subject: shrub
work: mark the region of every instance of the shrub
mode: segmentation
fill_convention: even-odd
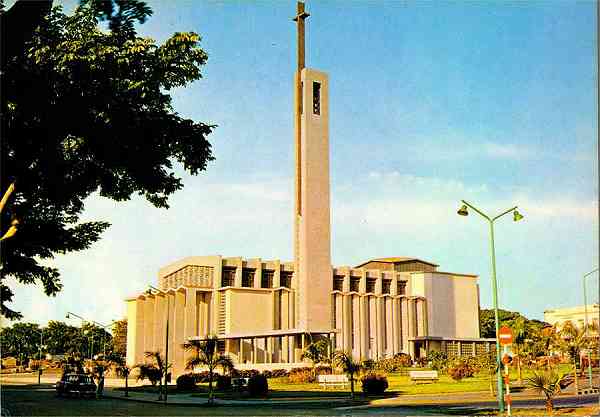
[[[265,397],[268,393],[268,381],[266,377],[261,374],[251,376],[248,382],[248,392],[251,397]]]
[[[315,368],[315,372],[317,375],[322,374],[332,374],[332,370],[331,366],[318,366]]]
[[[378,360],[375,364],[375,369],[381,370],[387,372],[394,372],[398,371],[402,368],[410,366],[412,362],[410,355],[403,353],[398,353],[392,357]]]
[[[227,391],[231,389],[232,387],[231,377],[226,375],[217,375],[216,378],[216,389],[219,391]]]
[[[388,387],[388,382],[386,376],[381,375],[373,373],[369,373],[361,378],[363,392],[367,395],[374,395],[383,394]]]
[[[368,371],[371,371],[375,369],[376,363],[375,361],[371,359],[367,359],[362,362],[362,368]]]
[[[193,374],[181,374],[176,380],[177,391],[190,391],[196,388],[196,382]]]
[[[279,378],[288,376],[289,372],[287,370],[283,369],[277,369],[273,370],[267,370],[263,371],[263,374],[268,378]]]
[[[448,357],[446,353],[441,351],[432,351],[428,353],[427,359],[431,364],[431,369],[439,371],[445,371],[448,365]]]
[[[260,373],[257,369],[241,370],[235,369],[230,372],[231,377],[236,378],[250,378],[253,376],[260,374]]]
[[[288,375],[288,379],[290,383],[311,383],[316,381],[315,376],[311,368],[295,368],[290,371]]]
[[[475,368],[471,362],[473,362],[463,358],[459,358],[451,364],[448,368],[448,374],[453,380],[459,381],[466,377],[472,377],[475,372]]]

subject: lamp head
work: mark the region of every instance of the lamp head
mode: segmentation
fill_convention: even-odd
[[[516,222],[522,219],[523,219],[524,216],[522,215],[515,209],[513,213],[513,220]]]
[[[464,216],[468,216],[468,212],[467,205],[462,205],[462,206],[457,212],[458,215]]]

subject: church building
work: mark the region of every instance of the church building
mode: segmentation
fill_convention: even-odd
[[[326,73],[305,67],[304,44],[305,11],[303,3],[298,3],[296,21],[298,33],[298,67],[295,77],[295,149],[294,260],[289,262],[256,258],[201,256],[182,259],[159,269],[157,289],[126,300],[128,324],[127,341],[127,364],[143,363],[145,351],[164,351],[168,344],[168,362],[172,363],[174,376],[185,372],[186,354],[181,346],[185,341],[217,335],[219,349],[230,355],[238,368],[270,369],[307,366],[300,358],[306,346],[319,338],[329,338],[331,349],[351,352],[356,359],[381,359],[405,352],[415,358],[426,356],[429,350],[443,350],[452,355],[476,355],[494,348],[493,339],[481,339],[479,332],[479,291],[477,275],[442,272],[436,263],[408,257],[370,259],[356,267],[331,265],[330,213],[328,77]]]

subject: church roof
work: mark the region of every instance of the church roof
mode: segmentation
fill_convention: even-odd
[[[358,268],[371,262],[395,263],[414,262],[419,262],[437,267],[440,265],[430,262],[421,260],[417,258],[405,257],[385,257],[383,258],[377,258],[371,259],[358,265],[357,268]]]

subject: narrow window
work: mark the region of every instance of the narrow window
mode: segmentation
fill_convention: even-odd
[[[398,295],[405,295],[406,293],[406,289],[407,281],[398,281],[397,286],[398,284]]]
[[[253,269],[248,269],[244,268],[242,272],[242,287],[247,287],[251,288],[254,287],[254,280],[255,270]]]
[[[273,284],[273,281],[274,271],[270,270],[264,270],[262,271],[261,280],[261,288],[272,288]]]
[[[320,115],[320,94],[321,84],[317,82],[313,82],[313,113],[317,115]]]
[[[333,289],[339,291],[343,291],[343,288],[344,276],[339,275],[335,275],[334,278],[333,285]]]

